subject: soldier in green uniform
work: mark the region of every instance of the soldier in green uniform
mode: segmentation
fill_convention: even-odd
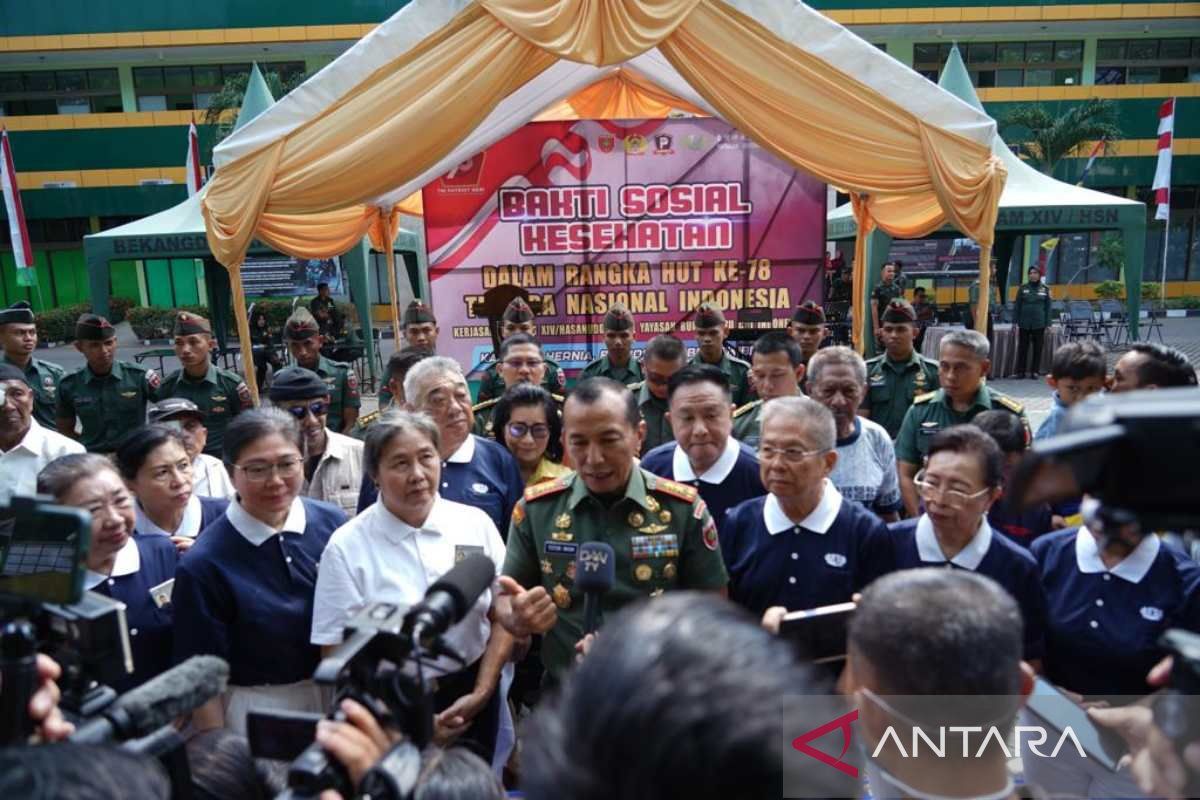
[[[422,348],[407,346],[392,354],[385,368],[386,378],[386,390],[389,398],[385,403],[383,391],[380,393],[379,408],[375,411],[359,417],[348,435],[356,439],[364,440],[369,426],[378,419],[382,413],[390,408],[401,408],[405,406],[404,380],[409,370],[420,361],[435,354]]]
[[[789,323],[789,333],[799,345],[804,366],[816,352],[828,334],[825,324],[826,320],[824,309],[814,301],[808,300],[803,303],[794,311]]]
[[[529,304],[522,297],[516,297],[508,305],[502,315],[500,326],[500,337],[502,342],[519,333],[523,333],[536,338],[536,329],[535,316]],[[482,379],[477,397],[477,402],[500,398],[506,388],[503,378],[500,376],[497,363],[492,363],[486,370]],[[563,393],[566,386],[565,374],[555,361],[546,358],[544,375],[540,382],[541,386],[551,393]]]
[[[543,380],[546,363],[543,358],[540,344],[529,334],[517,333],[502,342],[498,360],[501,378],[505,389],[520,383],[531,383],[535,385],[544,385]],[[499,396],[473,405],[474,418],[473,433],[494,440],[493,420],[496,406],[504,392]],[[563,396],[551,393],[560,413],[564,400]]]
[[[892,439],[896,438],[907,411],[916,396],[931,392],[938,387],[938,364],[915,350],[916,312],[912,305],[902,298],[894,298],[884,312],[881,327],[885,352],[867,361],[867,391],[859,413],[873,420],[885,428]]]
[[[895,445],[901,492],[908,515],[916,516],[918,512],[918,497],[913,480],[922,466],[932,438],[939,431],[952,426],[969,422],[983,410],[1004,409],[1019,415],[1028,432],[1028,421],[1021,403],[986,386],[985,379],[990,366],[988,339],[976,331],[964,329],[951,331],[940,342],[939,365],[939,390],[917,396],[904,418]]]
[[[755,342],[751,363],[751,378],[759,398],[737,408],[733,413],[733,437],[757,450],[761,435],[761,414],[765,402],[778,397],[802,395],[800,384],[804,379],[806,367],[798,341],[791,335],[774,331],[763,335]]]
[[[881,281],[872,292],[872,298],[871,311],[874,334],[877,340],[882,340],[881,317],[892,299],[903,296],[903,290],[895,281],[895,264],[887,263],[881,268]]]
[[[418,300],[413,300],[404,310],[401,317],[401,331],[405,343],[404,350],[424,351],[429,355],[435,355],[439,330],[436,320],[429,306]],[[378,397],[380,410],[386,409],[393,402],[394,396],[390,377],[381,388]],[[354,435],[353,429],[349,435]]]
[[[34,394],[33,416],[41,426],[53,429],[56,423],[57,393],[59,384],[66,371],[60,366],[33,356],[38,340],[34,314],[29,303],[25,301],[19,301],[0,312],[0,344],[4,349],[0,361],[15,365],[23,371]]]
[[[706,302],[701,304],[697,310],[694,322],[698,348],[697,355],[688,363],[695,364],[708,364],[718,367],[729,377],[734,406],[739,406],[749,401],[753,395],[749,381],[750,364],[743,360],[727,353],[723,346],[728,334],[728,324],[721,307],[712,302]]]
[[[210,356],[214,343],[209,320],[188,312],[180,312],[176,317],[173,331],[175,352],[182,366],[164,379],[158,393],[159,398],[181,397],[192,401],[204,415],[204,424],[208,431],[207,443],[203,452],[218,457],[223,453],[223,435],[228,424],[239,412],[253,408],[253,401],[248,388],[239,374],[215,366]]]
[[[357,378],[350,364],[333,361],[320,354],[323,341],[317,321],[307,309],[300,307],[288,319],[284,328],[283,337],[289,352],[297,365],[316,372],[330,387],[331,404],[328,413],[328,428],[337,432],[352,429],[357,419],[361,402]]]
[[[56,425],[59,432],[69,437],[79,439],[89,452],[112,453],[125,433],[145,424],[147,406],[156,401],[161,378],[154,370],[128,362],[116,360],[116,331],[108,320],[95,314],[83,314],[77,320],[74,346],[86,358],[86,365],[64,376],[59,385]],[[81,423],[81,433],[76,433],[76,418]]]
[[[513,511],[496,617],[515,637],[544,634],[542,655],[549,679],[554,682],[574,662],[575,650],[584,635],[583,595],[575,588],[577,554],[582,543],[605,542],[613,547],[615,559],[615,582],[602,601],[602,613],[609,617],[627,604],[668,591],[689,589],[724,592],[728,579],[719,548],[717,528],[695,488],[661,478],[635,466],[645,426],[633,418],[632,397],[626,388],[609,379],[595,378],[579,383],[566,403],[563,439],[576,472],[528,488]]]
[[[1040,269],[1036,266],[1031,266],[1028,271],[1028,281],[1019,288],[1016,298],[1014,312],[1014,320],[1018,328],[1017,378],[1026,378],[1026,358],[1028,349],[1032,344],[1032,367],[1029,371],[1029,378],[1038,379],[1041,366],[1043,345],[1045,330],[1049,325],[1051,314],[1051,295],[1048,287],[1042,282]]]
[[[627,386],[634,394],[639,411],[646,426],[640,456],[657,446],[674,439],[674,435],[668,419],[668,382],[672,376],[686,365],[686,349],[682,341],[670,334],[657,336],[649,342],[645,351],[642,366],[645,380]]]
[[[633,344],[636,333],[634,319],[627,307],[619,303],[614,303],[608,310],[603,319],[603,327],[607,351],[605,355],[590,362],[581,373],[580,380],[595,376],[607,377],[625,385],[641,381],[643,377],[641,366],[633,356]]]

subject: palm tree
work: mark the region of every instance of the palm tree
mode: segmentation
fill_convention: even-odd
[[[1054,114],[1042,105],[1022,105],[1014,109],[1004,117],[1003,124],[1010,129],[1018,129],[1005,136],[1005,140],[1020,147],[1034,167],[1050,176],[1063,158],[1081,155],[1086,143],[1099,140],[1103,143],[1103,152],[1108,155],[1113,142],[1122,138],[1122,131],[1117,122],[1116,104],[1111,100],[1100,98],[1090,98],[1061,114]]]
[[[231,133],[249,81],[250,73],[239,73],[227,79],[221,89],[212,96],[202,119],[203,124],[213,126],[213,137],[211,146],[215,148],[221,141]],[[272,96],[278,100],[305,81],[308,76],[301,70],[284,82],[278,73],[268,66],[263,69],[263,75]],[[207,160],[211,162],[211,150]]]

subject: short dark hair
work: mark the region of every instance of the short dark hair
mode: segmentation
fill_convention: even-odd
[[[540,355],[542,350],[541,345],[536,338],[527,333],[517,333],[503,340],[497,355],[497,361],[503,361],[507,356],[512,347],[520,345],[531,345],[537,348]]]
[[[999,447],[1003,454],[1023,453],[1029,447],[1029,440],[1027,428],[1017,415],[1002,409],[992,409],[981,413],[972,419],[971,423],[993,439]]]
[[[173,441],[186,450],[186,438],[182,432],[161,424],[141,426],[130,432],[120,441],[114,454],[114,460],[122,477],[130,481],[134,480],[150,454],[162,446]]]
[[[675,372],[668,381],[668,401],[673,397],[677,389],[684,386],[700,383],[710,383],[720,388],[727,398],[732,398],[732,394],[729,380],[725,373],[717,367],[709,364],[690,364]]]
[[[0,796],[30,800],[106,800],[117,797],[134,797],[147,800],[168,800],[171,796],[170,782],[157,760],[112,746],[86,745],[61,742],[27,747],[7,747],[0,750]]]
[[[1097,342],[1083,340],[1064,343],[1056,349],[1052,357],[1051,376],[1056,379],[1064,379],[1081,380],[1092,377],[1106,378],[1107,374],[1107,367],[1104,352]]]
[[[927,455],[927,462],[938,452],[950,452],[974,455],[982,468],[985,485],[994,488],[1002,485],[1004,464],[1003,453],[994,439],[979,428],[969,424],[953,426],[935,434],[930,443]]]
[[[926,287],[918,286],[914,288],[914,295],[919,293],[920,294],[925,294],[927,290],[926,291]]]
[[[643,355],[644,360],[652,358],[664,361],[673,362],[683,360],[686,356],[686,350],[682,341],[676,336],[669,334],[662,334],[652,338],[647,345]]]
[[[421,754],[422,766],[413,795],[413,800],[502,800],[506,797],[504,788],[487,763],[477,755],[464,747],[459,746],[446,749],[430,747]]]
[[[302,434],[294,416],[278,408],[267,406],[249,410],[238,414],[227,426],[223,441],[223,458],[226,465],[233,466],[244,449],[259,439],[274,435],[279,435],[293,443],[298,451],[302,451]]]
[[[544,457],[556,462],[562,462],[562,444],[561,440],[562,422],[558,407],[550,393],[543,388],[529,383],[520,383],[508,388],[497,403],[493,415],[493,431],[497,442],[507,447],[506,431],[513,409],[521,407],[543,407],[549,429],[549,439]]]
[[[753,355],[770,355],[781,352],[785,352],[791,365],[795,367],[803,363],[803,354],[796,340],[786,333],[775,331],[771,331],[758,338],[753,347]]]
[[[192,795],[195,800],[267,800],[276,794],[269,785],[268,776],[265,770],[261,770],[253,757],[247,740],[227,729],[219,728],[205,731],[195,735],[185,743],[192,783]]]
[[[1185,354],[1175,348],[1152,342],[1139,342],[1132,345],[1131,350],[1146,356],[1141,361],[1137,370],[1138,386],[1152,385],[1163,388],[1197,386],[1197,377],[1195,369]]]
[[[641,420],[641,416],[636,397],[625,385],[606,377],[600,376],[594,376],[585,379],[577,384],[571,391],[568,400],[573,399],[585,405],[594,405],[604,393],[612,394],[623,400],[625,407],[625,419],[635,430]]]
[[[69,492],[78,481],[93,476],[101,471],[110,470],[120,478],[120,473],[115,464],[104,456],[93,453],[73,453],[56,458],[44,466],[37,476],[37,493],[60,499]]]
[[[402,387],[404,378],[412,367],[423,359],[430,357],[435,354],[424,348],[407,346],[393,353],[389,358],[386,368],[388,380],[397,380]]]

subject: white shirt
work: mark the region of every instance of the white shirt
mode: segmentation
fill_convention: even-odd
[[[199,534],[202,518],[202,510],[200,501],[194,492],[189,500],[178,528],[174,531],[168,531],[160,527],[146,515],[140,503],[135,504],[135,532],[145,535],[161,535],[171,537],[180,536],[194,539]]]
[[[363,442],[326,429],[326,445],[311,479],[304,483],[300,494],[314,499],[327,501],[339,506],[351,517],[357,513],[358,496],[363,476]]]
[[[370,602],[383,601],[411,605],[421,601],[429,587],[453,567],[458,559],[474,552],[485,553],[494,563],[497,577],[505,559],[505,547],[493,522],[483,510],[437,497],[424,525],[415,529],[392,514],[380,500],[334,532],[322,556],[316,584],[311,642],[322,646],[342,643],[345,623]],[[469,667],[483,655],[492,629],[487,617],[494,592],[485,591],[465,618],[445,635],[444,641],[461,655]],[[436,674],[455,672],[462,668],[453,661],[442,657],[432,667]]]
[[[948,561],[954,565],[972,571],[976,571],[989,550],[993,535],[991,527],[985,515],[981,520],[979,527],[968,544]],[[915,532],[915,537],[919,558],[924,562],[942,564],[947,560],[935,533],[932,522],[927,514],[923,514],[918,521]]]
[[[7,452],[0,453],[0,502],[7,502],[13,495],[30,496],[36,494],[37,475],[49,462],[63,455],[86,452],[82,444],[59,433],[40,426],[36,420],[31,419],[29,429],[19,443]]]
[[[801,528],[819,534],[825,534],[832,526],[841,508],[843,497],[835,486],[826,477],[821,498],[816,507],[803,520],[794,521],[787,516],[775,494],[768,494],[763,510],[764,522],[769,533],[774,536],[786,530]]]
[[[677,444],[672,457],[672,469],[675,481],[686,482],[696,480],[715,485],[722,483],[729,475],[736,465],[740,451],[739,443],[731,435],[727,439],[722,455],[702,474],[697,477],[684,449]]]
[[[1101,559],[1096,539],[1085,526],[1080,526],[1076,536],[1076,551],[1077,565],[1081,573],[1110,573],[1130,583],[1138,584],[1145,576],[1157,558],[1161,545],[1159,538],[1155,534],[1147,535],[1132,552],[1110,570]]]
[[[307,522],[305,509],[300,497],[295,497],[282,527],[276,529],[252,516],[240,505],[240,500],[236,498],[232,500],[226,510],[226,516],[231,524],[248,542],[257,547],[284,531],[300,535],[304,534]]]
[[[236,494],[235,489],[224,465],[220,460],[213,456],[202,453],[192,462],[193,488],[194,495],[207,497],[233,499]]]
[[[116,555],[110,575],[105,575],[88,570],[84,577],[84,589],[90,591],[107,581],[109,585],[113,584],[113,578],[136,573],[140,570],[140,553],[134,539],[131,535]]]

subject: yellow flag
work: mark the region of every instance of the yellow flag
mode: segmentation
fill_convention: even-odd
[[[1041,248],[1050,251],[1054,250],[1059,242],[1059,238],[1055,237],[1046,240],[1041,243]]]

